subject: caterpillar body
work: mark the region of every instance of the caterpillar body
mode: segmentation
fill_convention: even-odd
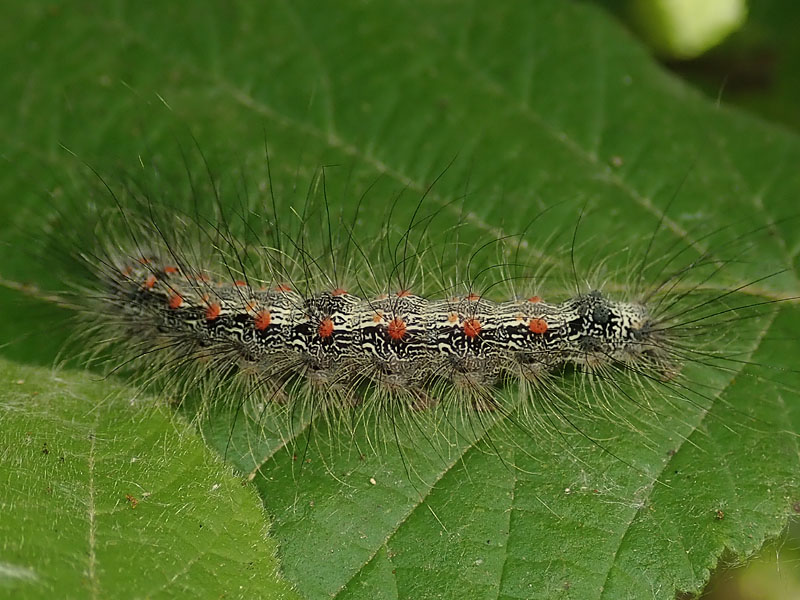
[[[210,354],[279,385],[291,376],[305,377],[313,384],[349,389],[368,384],[421,397],[439,380],[485,396],[492,386],[517,378],[536,380],[546,372],[568,365],[593,365],[655,361],[662,353],[658,323],[643,304],[612,301],[596,290],[553,305],[537,297],[503,302],[488,301],[475,294],[439,300],[425,299],[405,290],[364,300],[340,288],[305,297],[283,282],[270,289],[258,289],[242,279],[230,285],[212,282],[208,274],[188,265],[166,265],[163,258],[145,257],[122,267],[107,284],[112,302],[128,323],[131,340],[140,337],[140,345],[160,338],[174,352],[188,356]]]

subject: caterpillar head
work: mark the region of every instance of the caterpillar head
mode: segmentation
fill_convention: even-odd
[[[596,290],[567,301],[568,310],[575,315],[568,324],[570,337],[575,346],[574,361],[591,366],[597,366],[607,364],[640,362],[645,359],[654,365],[664,365],[666,352],[664,348],[661,333],[647,307],[641,303],[616,301],[605,296]]]

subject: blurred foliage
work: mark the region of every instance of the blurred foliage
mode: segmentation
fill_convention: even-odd
[[[748,4],[748,17],[743,27],[715,47],[695,59],[666,61],[667,66],[707,94],[710,98],[740,107],[796,130],[800,130],[800,31],[800,3],[792,0],[757,0]],[[629,0],[595,0],[626,23]]]

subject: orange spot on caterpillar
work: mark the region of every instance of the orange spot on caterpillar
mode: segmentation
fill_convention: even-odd
[[[248,301],[245,305],[245,311],[249,313],[249,312],[253,312],[256,310],[257,306],[256,302],[252,301]]]
[[[143,286],[147,289],[152,289],[156,283],[157,279],[154,275],[150,275],[146,280]]]
[[[166,266],[164,269],[164,273],[167,274],[173,274],[178,273],[178,268],[177,268],[173,266]]]
[[[168,305],[170,309],[176,309],[180,307],[183,303],[183,297],[176,293],[173,293],[168,299]]]
[[[286,285],[282,284],[279,285],[275,287],[276,291],[281,292],[288,292],[292,291],[290,287]]]
[[[254,321],[254,325],[257,331],[261,331],[265,330],[269,326],[271,322],[271,315],[269,311],[265,310],[260,310],[256,315]]]
[[[235,280],[234,283],[235,286],[241,287],[246,286],[248,285],[246,281],[240,280]]]
[[[548,329],[548,325],[546,321],[538,318],[535,318],[530,320],[528,327],[531,333],[537,334],[541,334],[545,333]]]
[[[331,292],[332,296],[342,296],[347,294],[347,291],[341,288],[336,288]]]
[[[132,268],[131,266],[127,266],[121,270],[121,274],[126,277],[130,275],[131,274],[133,269]]]
[[[372,318],[373,322],[377,323],[382,321],[383,319],[383,315],[382,311],[376,311]]]
[[[332,335],[334,328],[334,323],[330,318],[326,318],[321,321],[319,325],[318,332],[321,338],[326,338]]]
[[[219,303],[211,303],[207,308],[205,312],[205,316],[206,320],[211,321],[215,320],[219,317],[221,310]]]
[[[541,298],[538,296],[533,296],[529,298],[528,297],[528,302],[534,303],[538,303],[541,302]]]
[[[408,290],[401,290],[396,293],[397,297],[407,297],[411,295],[411,292]]]
[[[458,321],[458,314],[456,313],[450,313],[448,316],[448,322],[450,323],[454,323]]]
[[[476,301],[480,300],[481,296],[473,293],[470,293],[465,299],[469,301]]]
[[[136,260],[138,262],[143,265],[146,265],[150,263],[150,261],[148,258],[142,257]]]
[[[399,340],[403,338],[405,334],[407,329],[405,321],[399,318],[395,318],[388,324],[387,330],[389,337],[394,340]]]
[[[474,338],[479,335],[481,329],[481,325],[478,320],[473,318],[464,321],[463,325],[463,329],[466,336],[470,338]]]

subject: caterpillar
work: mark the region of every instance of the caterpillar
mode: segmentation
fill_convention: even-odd
[[[77,293],[89,319],[79,338],[116,371],[127,369],[179,401],[200,395],[199,418],[210,418],[210,408],[229,410],[248,413],[260,429],[278,428],[280,440],[319,420],[336,419],[350,429],[372,418],[391,422],[391,437],[397,445],[397,426],[418,430],[424,413],[434,414],[434,432],[422,436],[480,437],[497,422],[529,432],[561,423],[583,434],[579,419],[611,417],[637,430],[633,413],[659,414],[659,403],[680,403],[700,408],[715,400],[715,386],[741,370],[765,316],[786,298],[758,299],[759,285],[783,274],[776,270],[731,288],[720,284],[769,226],[734,236],[710,250],[682,239],[656,251],[668,215],[663,212],[651,233],[641,236],[644,253],[635,258],[621,250],[579,274],[574,255],[581,251],[576,224],[564,251],[553,250],[555,235],[536,246],[529,233],[555,206],[544,206],[520,233],[486,239],[467,230],[468,212],[447,202],[431,206],[429,190],[411,202],[399,194],[384,214],[387,225],[376,239],[358,239],[362,213],[383,207],[363,195],[352,216],[336,215],[329,198],[325,168],[314,173],[299,209],[281,210],[273,192],[226,207],[210,173],[203,192],[194,181],[186,197],[171,204],[131,182],[116,191],[104,186],[103,193],[114,199],[97,213],[92,243],[74,240],[80,264],[89,271]],[[431,224],[447,210],[459,215],[459,221],[434,240]],[[546,292],[553,268],[566,265],[552,255],[570,256],[560,287]],[[718,379],[699,380],[691,368],[698,365]],[[702,242],[728,232],[723,226],[698,238]],[[579,223],[587,207],[573,206],[573,223]],[[409,216],[405,227],[394,227],[404,209]],[[623,255],[616,273],[605,265]]]
[[[535,380],[548,371],[567,366],[656,362],[670,351],[660,339],[667,326],[650,315],[644,304],[613,301],[597,290],[552,305],[536,297],[497,303],[474,294],[441,300],[426,299],[404,290],[364,300],[340,288],[305,297],[284,283],[258,290],[245,279],[226,284],[183,262],[175,267],[163,257],[147,256],[123,265],[104,282],[113,311],[130,325],[127,335],[141,346],[162,337],[171,351],[188,356],[206,353],[280,385],[291,376],[305,377],[310,384],[351,389],[363,383],[391,390],[406,390],[411,397],[421,397],[439,380],[482,395],[502,381],[520,378]]]

